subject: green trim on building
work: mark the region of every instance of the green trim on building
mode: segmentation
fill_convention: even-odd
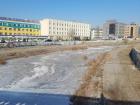
[[[39,24],[35,24],[25,23],[11,22],[6,21],[8,22],[4,21],[0,21],[0,26],[2,26],[14,28],[27,28],[36,29],[40,29],[41,28]]]

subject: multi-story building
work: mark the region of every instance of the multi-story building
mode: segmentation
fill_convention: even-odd
[[[128,24],[125,28],[125,37],[128,38],[126,37],[135,38],[139,37],[140,32],[139,34],[140,29],[139,31],[140,28],[138,24],[132,23],[133,24]]]
[[[45,19],[40,21],[41,25],[41,35],[45,36],[46,34],[50,39],[59,40],[74,40],[72,39],[78,40],[89,39],[90,37],[90,31],[91,25],[89,24],[83,23],[72,21],[57,20],[55,19]]]
[[[39,22],[38,21],[30,20],[18,19],[12,18],[0,17],[0,35],[28,35],[35,36],[39,36],[41,31],[40,32],[41,27]]]
[[[103,29],[99,27],[95,27],[97,28],[92,28],[91,31],[91,40],[94,39],[101,39],[103,36]]]
[[[119,22],[118,22],[115,20],[108,20],[110,21],[106,21],[106,22],[103,26],[103,35],[109,36],[113,36],[117,38],[119,37],[123,37],[125,33],[125,28],[126,24]]]

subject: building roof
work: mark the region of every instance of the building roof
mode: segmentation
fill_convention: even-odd
[[[34,20],[24,19],[13,18],[5,17],[0,17],[0,20],[4,20],[15,21],[26,22],[35,23],[39,23],[39,21],[38,20]]]

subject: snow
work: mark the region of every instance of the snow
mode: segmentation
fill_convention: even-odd
[[[42,93],[51,94],[72,95],[74,94],[75,90],[79,87],[82,82],[82,78],[84,74],[87,69],[87,65],[88,60],[83,59],[84,56],[88,57],[88,59],[96,59],[97,56],[101,53],[109,51],[113,48],[112,47],[106,46],[102,47],[94,48],[89,48],[85,50],[73,51],[56,52],[48,55],[35,56],[26,58],[22,58],[10,60],[9,59],[8,64],[4,65],[0,65],[0,90],[12,91],[21,92],[25,92]]]

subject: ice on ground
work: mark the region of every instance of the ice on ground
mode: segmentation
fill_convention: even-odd
[[[106,46],[103,47],[93,48],[89,48],[85,50],[73,51],[56,52],[48,55],[35,56],[26,58],[22,58],[11,60],[8,61],[8,64],[4,65],[0,65],[0,89],[3,90],[23,91],[30,91],[47,93],[58,94],[65,94],[72,95],[79,86],[81,83],[82,77],[87,69],[87,65],[86,64],[88,61],[82,58],[85,56],[89,59],[96,59],[97,56],[101,53],[109,51],[113,48],[112,47]]]

